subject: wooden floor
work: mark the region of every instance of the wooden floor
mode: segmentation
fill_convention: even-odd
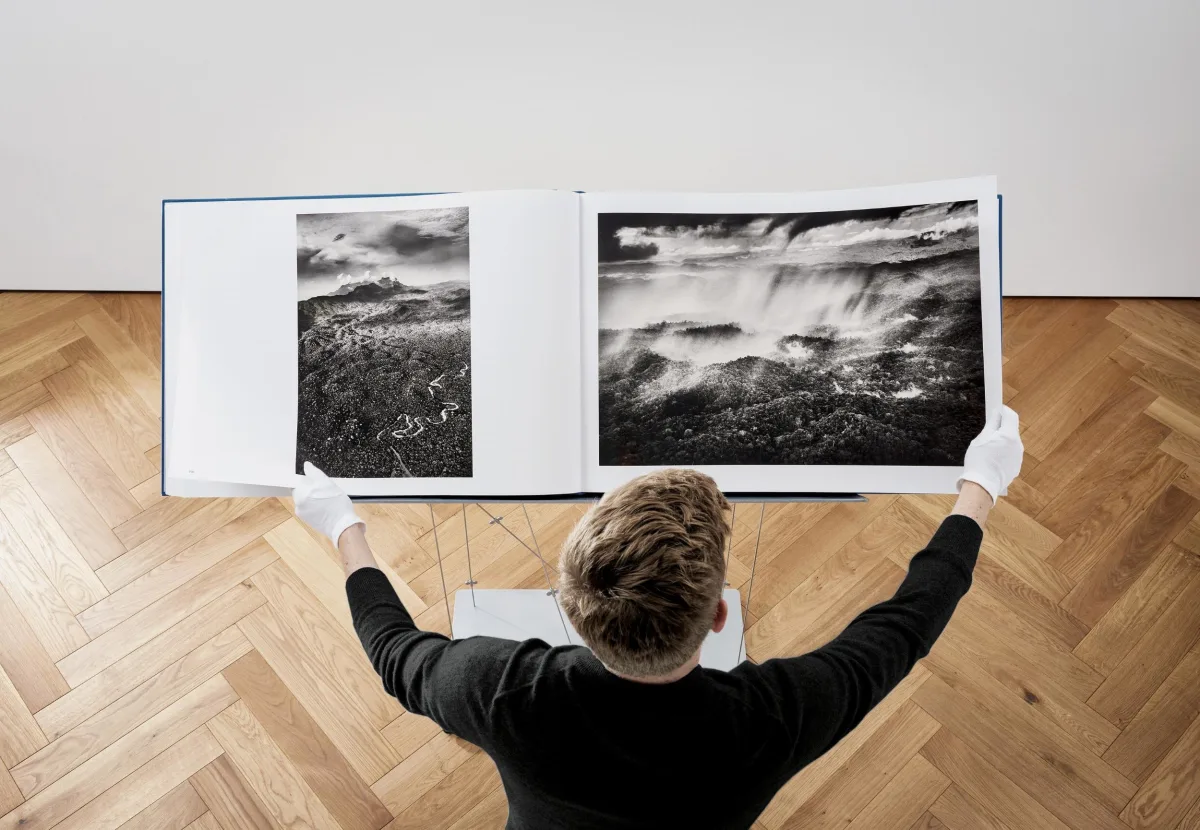
[[[157,295],[0,294],[0,824],[0,830],[59,828],[499,828],[507,811],[491,759],[385,696],[353,637],[334,553],[276,500],[173,500],[159,496],[159,324]],[[1076,828],[1200,828],[1200,302],[1008,300],[1005,304],[1005,397],[1021,413],[1027,456],[1021,480],[991,516],[973,587],[931,655],[849,738],[790,782],[758,821],[763,828]],[[945,497],[884,497],[863,504],[766,506],[749,610],[748,653],[755,660],[803,652],[824,642],[860,609],[889,595],[952,501]],[[472,573],[482,587],[539,587],[547,575],[523,546],[533,528],[549,564],[581,507],[484,505],[504,520],[492,523],[482,507],[435,506],[436,540],[427,506],[365,506],[372,543],[423,627],[448,630],[437,551],[452,590],[468,579],[464,540],[469,535]],[[746,595],[761,506],[739,506],[729,581]]]

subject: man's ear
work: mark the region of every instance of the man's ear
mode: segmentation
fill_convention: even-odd
[[[712,631],[719,634],[727,622],[728,616],[728,606],[726,601],[722,598],[719,602],[713,620]]]

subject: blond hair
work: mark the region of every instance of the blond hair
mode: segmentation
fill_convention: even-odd
[[[605,665],[620,673],[635,677],[666,674],[680,667],[697,651],[713,623],[725,579],[724,549],[731,529],[724,514],[729,505],[712,478],[694,470],[668,469],[643,475],[607,493],[577,524],[566,539],[561,555],[560,599],[564,611],[577,632]]]

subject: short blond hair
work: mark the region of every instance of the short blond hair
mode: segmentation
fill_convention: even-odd
[[[724,513],[730,506],[712,478],[694,470],[670,469],[645,474],[607,493],[575,526],[564,543],[560,560],[560,601],[567,616],[579,635],[606,666],[629,677],[667,674],[684,664],[697,651],[712,625],[725,580],[724,550],[731,530]]]

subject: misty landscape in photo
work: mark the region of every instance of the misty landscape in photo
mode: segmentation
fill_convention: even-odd
[[[471,477],[472,471],[471,353],[468,207],[297,215],[298,362],[297,473],[308,460],[335,478]]]
[[[985,419],[978,213],[976,201],[842,211],[787,214],[598,214],[599,464],[605,465],[958,465]]]

